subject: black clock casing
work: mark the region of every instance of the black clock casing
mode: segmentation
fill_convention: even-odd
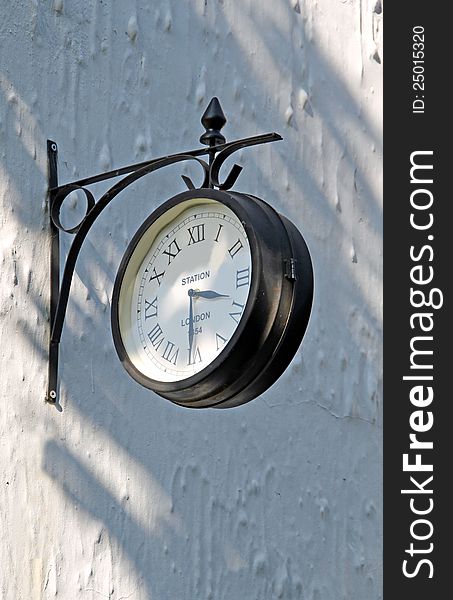
[[[137,382],[178,405],[193,408],[213,407],[218,408],[234,407],[248,402],[264,392],[280,377],[297,351],[307,328],[312,305],[314,282],[312,264],[309,251],[301,234],[291,221],[280,214],[262,199],[243,193],[202,188],[183,192],[166,201],[145,220],[132,239],[122,259],[114,285],[111,318],[114,344],[120,360],[127,371]],[[167,382],[151,379],[139,369],[126,349],[119,319],[119,301],[125,273],[139,242],[151,226],[169,210],[195,199],[210,199],[225,205],[236,215],[244,227],[250,246],[252,265],[249,295],[238,327],[222,351],[205,369],[183,380]]]

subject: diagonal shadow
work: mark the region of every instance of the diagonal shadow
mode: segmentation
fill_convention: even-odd
[[[43,471],[53,480],[72,504],[72,509],[84,511],[94,521],[99,522],[99,529],[91,544],[93,562],[106,534],[110,537],[108,543],[112,553],[119,558],[123,553],[137,576],[137,589],[134,590],[134,594],[141,588],[145,589],[148,598],[152,598],[154,589],[159,588],[155,571],[152,567],[153,562],[149,554],[153,546],[149,539],[156,535],[158,539],[163,536],[172,537],[176,526],[175,519],[150,523],[148,529],[134,518],[128,509],[130,497],[126,494],[120,503],[106,487],[102,485],[68,448],[52,440],[45,443],[42,462]],[[91,585],[90,576],[85,581],[86,587],[85,591],[89,591]],[[90,548],[89,542],[85,539],[87,555]],[[127,478],[126,472],[124,478],[125,482]]]

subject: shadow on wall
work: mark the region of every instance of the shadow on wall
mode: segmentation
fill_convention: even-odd
[[[43,459],[43,469],[63,491],[66,498],[76,510],[83,510],[95,522],[99,525],[97,535],[92,545],[92,571],[95,572],[96,563],[107,547],[113,548],[113,553],[117,556],[125,555],[126,559],[135,571],[139,587],[144,587],[150,598],[154,579],[159,577],[159,573],[151,568],[152,562],[150,555],[155,545],[151,529],[157,529],[156,537],[167,536],[166,529],[171,533],[178,527],[176,518],[171,516],[164,522],[159,519],[145,526],[131,515],[127,506],[129,497],[126,493],[120,501],[103,485],[93,475],[66,447],[54,441],[50,441],[45,444]],[[90,576],[85,580],[86,590],[91,587]]]
[[[288,429],[277,425],[270,437],[266,433],[265,424],[266,407],[256,403],[252,412],[248,406],[228,414],[209,411],[204,414],[182,411],[162,401],[148,400],[148,394],[124,378],[119,388],[114,381],[95,376],[97,368],[86,346],[86,336],[80,336],[76,324],[83,323],[82,330],[96,329],[95,341],[106,345],[96,351],[102,366],[109,362],[117,364],[109,334],[108,301],[99,291],[99,280],[113,284],[114,269],[104,257],[108,254],[116,257],[118,264],[121,251],[108,239],[108,252],[104,251],[102,244],[88,239],[79,260],[77,275],[87,291],[94,314],[86,317],[86,305],[77,305],[73,295],[68,307],[68,316],[62,342],[62,366],[66,355],[85,356],[77,365],[79,374],[63,367],[61,388],[71,402],[71,410],[77,409],[83,421],[87,421],[144,470],[152,480],[167,482],[170,468],[173,482],[178,478],[175,470],[199,452],[212,480],[222,482],[210,484],[211,502],[235,493],[234,509],[240,511],[246,502],[237,498],[237,489],[251,479],[247,443],[255,443],[252,453],[260,468],[265,468],[266,456],[287,443]],[[273,543],[266,536],[264,497],[257,502],[258,530],[251,534],[259,542],[247,541],[244,552],[231,562],[224,558],[217,566],[210,565],[207,576],[202,574],[204,560],[209,561],[215,544],[231,545],[234,557],[242,534],[233,525],[233,508],[219,512],[217,523],[199,505],[195,511],[181,503],[177,518],[171,506],[167,506],[157,528],[161,533],[146,528],[78,458],[69,446],[49,440],[44,448],[43,469],[68,499],[101,525],[98,545],[107,535],[119,557],[124,553],[150,598],[156,590],[164,595],[165,589],[159,589],[159,579],[179,578],[176,587],[185,598],[185,584],[192,594],[213,592],[215,600],[232,597],[235,589],[222,571],[228,563],[242,590],[249,590],[251,598],[259,591],[261,599],[271,597],[278,578],[262,581],[258,575],[268,569],[275,573],[282,569],[287,574],[279,577],[287,598],[299,598],[303,588],[314,593],[316,576],[294,558],[292,568],[277,547],[286,544],[277,534]],[[250,31],[270,59],[269,70],[292,69],[297,85],[311,88],[313,92],[305,114],[296,113],[289,119],[291,127],[297,131],[304,126],[316,134],[315,124],[303,121],[317,119],[321,124],[321,137],[331,140],[338,152],[338,173],[351,185],[342,191],[346,203],[348,193],[366,214],[376,245],[381,243],[381,211],[379,201],[365,171],[358,170],[356,162],[358,148],[365,138],[381,152],[380,135],[365,117],[336,69],[332,67],[317,45],[306,41],[303,21],[295,21],[295,25],[305,42],[300,53],[289,47],[294,65],[279,65],[277,61],[282,55],[281,49],[290,45],[285,32],[275,20],[263,23],[261,28],[254,27],[253,16],[242,11],[238,4],[237,11]],[[275,152],[278,172],[297,173],[292,179],[291,197],[303,197],[313,223],[323,223],[327,235],[309,240],[314,256],[323,256],[323,269],[318,271],[319,289],[329,289],[333,280],[344,286],[344,275],[354,281],[349,254],[338,255],[338,246],[326,247],[330,233],[347,238],[352,236],[339,217],[340,207],[329,201],[320,182],[305,165],[322,158],[323,146],[307,141],[303,147],[287,136],[284,149]],[[21,157],[20,163],[8,163],[3,157],[1,168],[15,195],[24,201],[15,208],[15,218],[38,238],[46,241],[47,216],[36,198],[30,199],[21,177],[24,171],[29,181],[45,181],[45,136],[39,123],[32,115],[39,107],[30,98],[26,100],[20,90],[21,84],[2,78],[1,90],[24,135],[9,135],[9,155]],[[234,62],[234,79],[249,82],[248,90],[243,91],[245,105],[256,97],[268,98],[267,83],[254,74],[253,61],[238,38],[233,35],[234,28],[222,11],[217,10],[215,28],[224,35],[224,54]],[[366,290],[360,290],[360,281],[353,286],[342,288],[343,302],[339,304],[337,322],[342,323],[344,337],[350,336],[347,325],[351,317],[346,307],[360,307],[362,321],[373,332],[376,347],[381,343],[378,315],[370,310]],[[245,159],[251,172],[258,174],[261,186],[271,191],[276,199],[281,194],[280,179],[275,180],[257,164],[257,156],[250,150]],[[48,317],[48,309],[40,291],[20,277],[18,285],[26,287],[29,300],[34,302],[38,324],[44,327]],[[216,66],[218,57],[208,57],[213,66],[206,74],[210,93],[205,94],[205,103],[228,83]],[[23,321],[19,325],[33,352],[39,353],[45,365],[47,349],[36,335],[36,323]],[[228,429],[240,433],[244,422],[252,421],[257,417],[263,420],[257,430],[262,437],[238,434],[238,449],[228,447]],[[340,339],[331,340],[319,324],[320,315],[329,313],[331,309],[327,305],[315,310],[311,330],[318,331],[321,344],[340,344]],[[270,123],[282,123],[281,113],[275,107],[266,109],[263,117],[255,117],[258,130],[267,131]],[[108,219],[135,223],[130,206],[102,216]],[[172,561],[165,556],[165,544],[155,540],[168,537],[167,548],[183,543],[183,549]],[[202,32],[207,27],[203,17],[194,12],[190,17],[195,31]],[[290,3],[281,0],[279,11],[285,12],[288,20],[295,20]],[[370,424],[375,424],[378,405],[364,409]],[[325,95],[316,80],[319,72],[328,83],[329,93]],[[248,573],[243,569],[244,556],[251,556],[254,573]],[[362,254],[362,269],[373,271],[375,264]],[[160,560],[169,563],[164,578],[159,570]],[[215,526],[222,530],[224,537],[221,542],[215,531],[205,532]],[[183,533],[192,530],[200,532],[200,541]],[[168,98],[176,108],[181,101],[175,93]],[[91,378],[92,399],[87,400],[87,381]],[[355,343],[360,356],[362,341],[357,333]],[[260,548],[273,547],[274,551],[261,555]],[[286,167],[277,152],[290,158]],[[172,153],[179,146],[173,142],[166,150]],[[111,82],[109,92],[114,95],[116,82]],[[355,130],[355,135],[345,136],[345,129]],[[300,549],[300,542],[294,541],[294,554]],[[233,93],[228,91],[228,99],[234,106]],[[334,104],[339,117],[331,118]],[[94,267],[86,263],[88,251]],[[282,473],[280,483],[284,487],[286,474]],[[360,366],[377,370],[379,365]],[[228,101],[223,106],[228,118]],[[29,137],[31,131],[41,140]],[[196,496],[198,502],[204,503],[203,497]],[[314,358],[311,370],[317,370]],[[173,498],[173,488],[166,495]],[[354,391],[359,399],[362,390]],[[373,372],[377,381],[381,374]],[[104,222],[102,234],[108,229]],[[129,235],[138,227],[134,224]],[[302,572],[302,580],[295,575]]]

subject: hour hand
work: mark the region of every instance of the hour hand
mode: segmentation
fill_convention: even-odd
[[[219,298],[230,297],[227,295],[218,293],[214,291],[210,290],[201,291],[197,290],[194,290],[194,296],[197,297],[208,299],[212,299]]]

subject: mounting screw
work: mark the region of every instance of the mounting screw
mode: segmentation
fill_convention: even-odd
[[[51,400],[55,400],[57,396],[57,395],[55,390],[51,390],[49,393],[49,396]]]
[[[52,143],[51,145],[51,149],[54,153],[55,152],[57,151],[57,147],[56,143]]]

